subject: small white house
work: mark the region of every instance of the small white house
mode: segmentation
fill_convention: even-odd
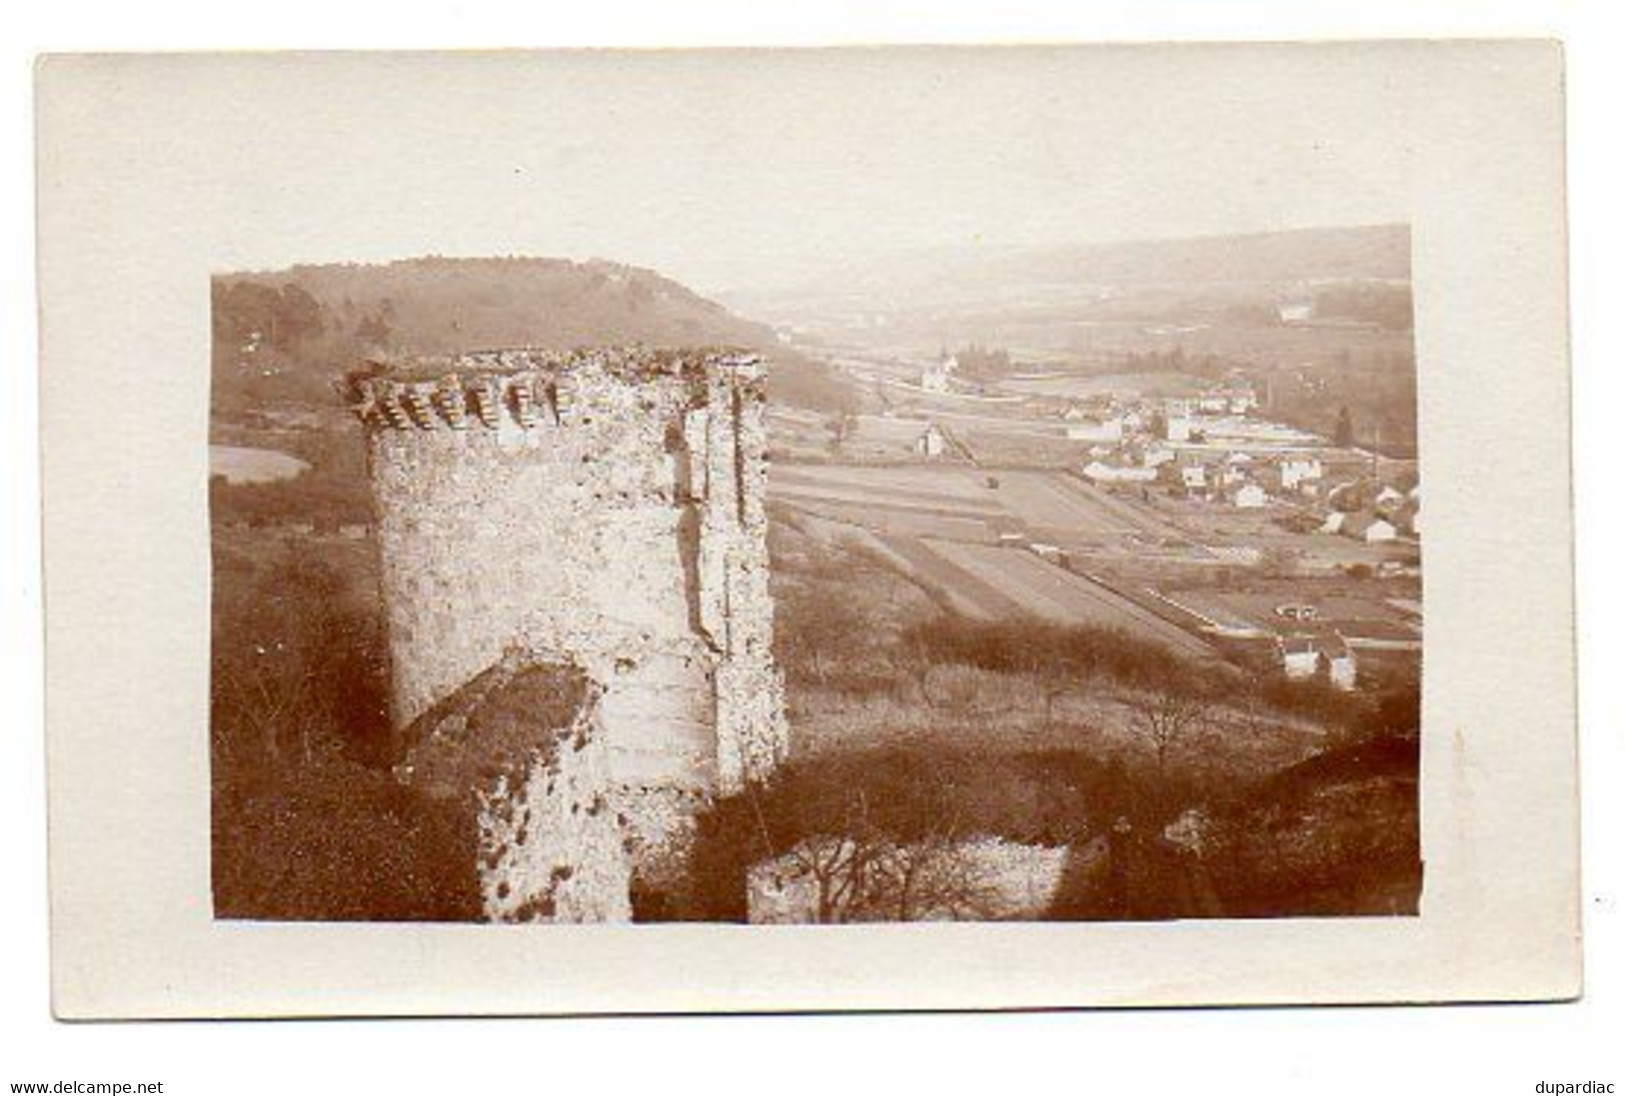
[[[1298,490],[1302,485],[1320,480],[1325,472],[1318,457],[1293,455],[1281,457],[1278,467],[1282,490],[1288,491]]]
[[[1156,468],[1177,458],[1173,449],[1166,445],[1154,443],[1145,447],[1142,457],[1142,465],[1147,468]]]
[[[1156,469],[1114,466],[1096,460],[1090,462],[1083,470],[1083,474],[1092,481],[1103,484],[1148,483],[1155,481],[1157,474]]]
[[[1084,418],[1067,423],[1066,435],[1069,440],[1091,442],[1120,442],[1125,434],[1122,419],[1100,419]]]
[[[1325,665],[1330,683],[1336,688],[1345,691],[1353,691],[1357,682],[1357,667],[1354,652],[1340,635],[1323,641],[1321,646],[1320,655]]]
[[[1268,501],[1268,497],[1263,488],[1256,483],[1249,482],[1242,485],[1236,490],[1233,496],[1233,503],[1237,508],[1246,509],[1264,508]]]
[[[929,458],[934,458],[943,455],[946,450],[946,439],[943,430],[933,421],[926,428],[915,440],[914,449],[917,454]]]
[[[1341,533],[1350,515],[1340,511],[1331,511],[1326,517],[1319,530],[1322,533],[1335,535]]]
[[[1319,662],[1319,654],[1311,637],[1305,636],[1280,637],[1277,641],[1282,661],[1282,670],[1289,679],[1299,680],[1313,677],[1318,670]]]
[[[1180,468],[1181,481],[1184,487],[1189,490],[1200,490],[1207,488],[1207,468],[1201,464],[1187,464]]]
[[[1243,384],[1229,385],[1223,390],[1228,402],[1228,409],[1231,414],[1245,415],[1257,408],[1258,400],[1255,390],[1250,386]]]
[[[1405,502],[1406,495],[1392,486],[1384,486],[1375,498],[1374,503],[1377,508],[1385,510],[1396,508]]]
[[[1305,323],[1314,318],[1314,305],[1312,300],[1300,299],[1295,299],[1280,303],[1277,307],[1277,313],[1282,323],[1286,324]]]
[[[1397,531],[1394,525],[1383,519],[1377,519],[1370,522],[1365,528],[1361,538],[1367,543],[1383,543],[1393,541],[1397,535]]]
[[[938,360],[926,364],[921,370],[920,386],[928,392],[947,392],[950,386],[949,378],[958,368],[959,364],[956,357],[945,352]]]

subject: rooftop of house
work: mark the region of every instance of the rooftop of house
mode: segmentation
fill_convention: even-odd
[[[1317,647],[1322,656],[1334,661],[1353,658],[1353,653],[1343,636],[1335,633],[1317,638]]]
[[[1353,652],[1342,635],[1328,627],[1313,631],[1284,636],[1279,639],[1280,648],[1283,654],[1298,656],[1316,654],[1331,660],[1353,658]]]

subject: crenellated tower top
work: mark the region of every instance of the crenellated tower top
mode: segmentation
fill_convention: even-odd
[[[633,347],[564,351],[529,348],[483,350],[451,355],[420,356],[396,362],[372,361],[347,375],[342,388],[351,408],[368,428],[402,430],[500,428],[506,418],[525,430],[548,423],[563,425],[579,412],[577,394],[587,377],[619,387],[677,388],[687,408],[707,406],[718,384],[760,393],[761,359],[752,352],[728,348],[673,350]]]

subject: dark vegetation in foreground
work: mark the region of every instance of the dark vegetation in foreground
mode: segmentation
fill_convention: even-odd
[[[1319,685],[1254,680],[1226,666],[1200,672],[1160,648],[1111,632],[1021,622],[989,625],[947,615],[903,628],[879,673],[849,632],[846,652],[809,653],[830,622],[809,621],[802,604],[785,609],[780,624],[792,692],[895,693],[919,720],[950,719],[963,699],[950,684],[959,670],[1009,675],[1036,684],[1035,706],[1072,688],[1131,697],[1136,748],[1036,747],[991,743],[973,748],[905,739],[797,757],[767,786],[720,802],[702,820],[695,865],[700,912],[709,919],[743,920],[746,866],[830,834],[878,848],[934,847],[982,837],[1070,850],[1068,874],[1047,916],[1072,920],[1411,912],[1420,883],[1416,828],[1416,699],[1404,689],[1352,698]],[[386,668],[366,544],[322,558],[282,547],[258,548],[264,558],[217,544],[212,700],[214,894],[217,916],[270,919],[466,920],[479,916],[472,819],[456,798],[437,798],[398,782],[390,770],[398,751],[388,724]],[[1211,760],[1194,721],[1206,711],[1255,702],[1273,718],[1312,718],[1336,729],[1328,748],[1282,770],[1242,775]],[[1167,836],[1197,811],[1195,846]]]
[[[1045,917],[1059,921],[1394,914],[1414,912],[1422,880],[1415,812],[1418,741],[1409,735],[1382,735],[1330,750],[1264,779],[1223,784],[1158,772],[1151,766],[1062,749],[1006,753],[933,750],[896,746],[792,762],[769,786],[723,800],[703,819],[695,870],[709,904],[706,919],[744,921],[748,915],[744,882],[749,865],[782,855],[806,842],[844,840],[846,859],[818,881],[820,920],[870,919],[874,911],[843,908],[840,897],[864,885],[856,877],[895,849],[932,850],[983,838],[1069,850],[1065,869]],[[906,899],[893,884],[885,898],[901,907],[882,911],[907,920]]]
[[[895,849],[989,839],[1067,850],[1067,869],[1046,915],[1066,920],[1414,913],[1422,880],[1416,798],[1420,695],[1414,662],[1365,673],[1358,692],[1336,690],[1324,677],[1289,681],[1271,660],[1193,663],[1162,646],[1115,630],[1061,625],[1035,619],[976,621],[953,615],[940,591],[909,581],[859,541],[826,540],[781,517],[774,536],[776,650],[787,675],[799,754],[772,787],[719,804],[701,845],[710,881],[738,880],[739,866],[848,833],[878,853],[845,850],[856,872]],[[743,893],[718,888],[717,916],[738,916]],[[836,872],[818,880],[819,892],[846,893],[854,888]],[[820,902],[827,920],[848,919],[839,902]]]
[[[386,673],[380,624],[373,604],[356,590],[359,574],[371,574],[358,558],[347,569],[297,552],[259,563],[216,545],[211,681],[212,864],[215,911],[219,917],[303,920],[467,920],[479,914],[472,821],[453,804],[400,785],[389,770],[394,756],[387,711]]]

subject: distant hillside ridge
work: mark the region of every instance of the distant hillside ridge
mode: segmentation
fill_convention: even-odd
[[[632,343],[666,347],[733,346],[762,352],[769,365],[769,387],[780,401],[819,409],[840,407],[850,399],[826,369],[781,349],[770,327],[745,319],[655,271],[610,261],[528,257],[454,258],[432,256],[375,264],[338,263],[216,275],[212,280],[215,410],[230,413],[271,405],[315,405],[331,402],[331,382],[366,357],[394,358],[522,346],[561,350]]]
[[[576,261],[552,258],[448,258],[432,256],[377,264],[298,265],[281,271],[224,274],[216,277],[216,285],[239,283],[278,289],[292,284],[312,296],[329,314],[329,322],[388,342],[392,349],[407,353],[447,353],[496,346],[531,345],[559,349],[613,342],[682,345],[719,344],[763,346],[772,340],[764,326],[740,319],[720,305],[651,270],[602,260]]]
[[[1034,248],[994,262],[1031,280],[1074,281],[1115,285],[1211,282],[1285,282],[1331,280],[1409,280],[1411,272],[1411,239],[1406,224],[1302,229],[1232,235]]]
[[[719,295],[724,302],[776,321],[798,320],[809,302],[859,299],[884,311],[945,301],[999,304],[1028,295],[1034,300],[1052,300],[1057,290],[1115,290],[1127,296],[1146,289],[1177,287],[1186,292],[1206,287],[1249,287],[1277,295],[1316,286],[1367,282],[1408,284],[1411,274],[1411,231],[1406,224],[1294,229],[1227,235],[1048,244],[982,244],[898,252],[881,262],[871,257],[788,273],[783,278],[733,287]]]

